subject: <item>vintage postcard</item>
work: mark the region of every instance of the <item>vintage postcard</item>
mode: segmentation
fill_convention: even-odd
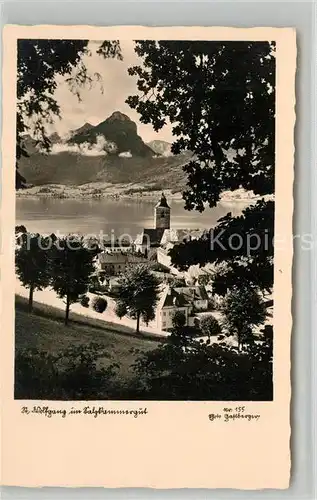
[[[291,461],[290,383],[291,297],[296,48],[296,32],[290,28],[259,28],[32,26],[7,25],[3,34],[2,236],[1,273],[2,385],[2,484],[28,486],[279,489],[289,488]]]

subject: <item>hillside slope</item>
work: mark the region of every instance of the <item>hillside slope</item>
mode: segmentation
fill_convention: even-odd
[[[28,183],[36,185],[41,185],[55,183],[69,185],[78,185],[90,182],[131,183],[156,184],[165,189],[182,189],[186,183],[186,175],[181,167],[188,161],[188,155],[183,155],[168,157],[145,158],[139,157],[125,158],[111,155],[105,156],[93,156],[93,157],[64,152],[54,155],[47,155],[35,153],[28,158],[22,158],[19,164],[19,169],[22,175],[26,178]]]

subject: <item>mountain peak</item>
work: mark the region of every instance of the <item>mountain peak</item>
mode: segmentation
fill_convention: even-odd
[[[124,114],[119,111],[114,111],[111,116],[106,120],[109,121],[115,121],[113,120],[126,121],[130,122],[132,121],[128,116]]]
[[[80,127],[71,131],[71,135],[74,136],[74,135],[83,133],[87,132],[93,128],[93,125],[92,125],[88,122],[85,123]]]
[[[101,136],[107,141],[115,145],[115,150],[112,150],[111,154],[119,155],[128,152],[133,156],[146,157],[150,157],[154,156],[153,150],[146,145],[137,133],[137,124],[127,116],[119,111],[115,111],[107,118],[95,126],[84,126],[71,136],[69,142],[78,144],[87,143],[92,145],[97,143],[98,137]]]

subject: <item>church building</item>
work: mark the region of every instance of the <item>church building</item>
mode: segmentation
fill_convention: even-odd
[[[162,193],[160,201],[156,204],[154,214],[154,224],[156,229],[163,229],[163,233],[165,229],[170,229],[170,217],[171,211],[166,199],[164,193]]]
[[[160,245],[163,234],[166,229],[170,230],[170,222],[171,210],[168,204],[164,193],[162,193],[161,198],[155,207],[154,212],[154,228],[144,228],[142,233],[138,235],[135,241],[135,250],[141,252],[146,255],[148,255],[150,251],[155,252]]]

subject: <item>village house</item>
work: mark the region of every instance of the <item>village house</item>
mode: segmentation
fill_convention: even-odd
[[[161,264],[168,268],[172,274],[173,273],[175,275],[179,275],[180,273],[171,263],[171,258],[168,254],[169,250],[173,248],[174,244],[172,243],[168,243],[163,247],[159,247],[157,250],[157,261]]]
[[[119,241],[121,240],[117,240],[113,241],[109,240],[108,241],[104,241],[101,246],[104,251],[108,253],[119,253],[134,252],[135,250],[135,246],[133,242],[134,241],[125,240]]]
[[[186,322],[186,326],[194,326],[196,317],[196,313],[202,312],[208,310],[208,296],[204,286],[197,286],[175,287],[166,286],[162,292],[157,308],[156,314],[157,322],[157,326],[160,330],[169,331],[173,325],[173,318],[176,311],[181,312],[184,314]]]
[[[138,264],[147,263],[147,259],[141,255],[136,255],[131,253],[117,252],[111,253],[106,251],[98,254],[98,267],[100,271],[104,271],[108,276],[113,276],[121,274],[129,267]]]
[[[165,229],[161,239],[160,246],[164,246],[167,244],[174,244],[186,242],[195,239],[201,238],[207,231],[203,229],[175,229],[171,228],[169,229]]]
[[[132,238],[116,238],[118,239],[113,238],[109,239],[99,238],[95,236],[88,235],[84,237],[85,246],[92,249],[99,248],[104,251],[110,253],[120,253],[135,252],[135,247]]]
[[[163,234],[161,241],[160,246],[157,251],[157,261],[162,264],[169,268],[172,273],[179,274],[176,268],[171,265],[171,259],[169,255],[169,251],[176,245],[187,242],[204,237],[208,238],[208,230],[202,229],[166,229]]]

